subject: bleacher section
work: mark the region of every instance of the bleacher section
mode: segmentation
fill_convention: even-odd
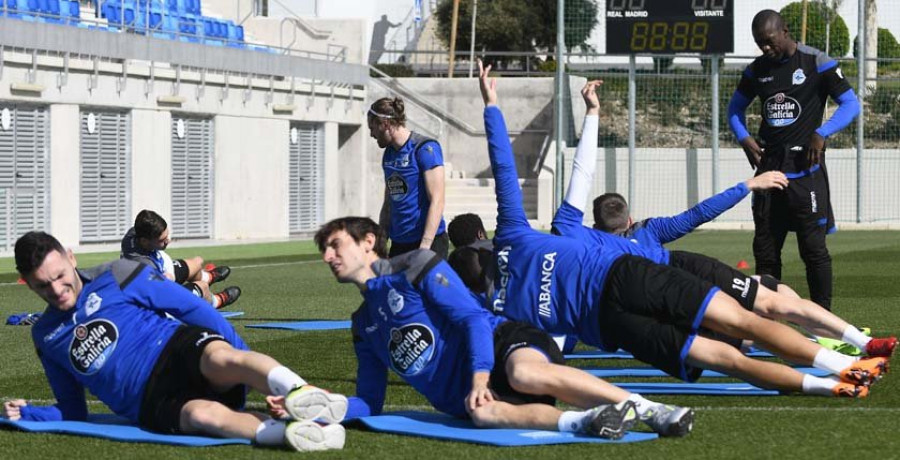
[[[0,0],[0,15],[30,21],[72,25],[85,28],[108,30],[112,32],[126,32],[166,39],[220,46],[264,50],[266,49],[245,44],[243,27],[232,22],[202,15],[201,0],[98,0],[95,4],[101,18],[106,18],[107,25],[81,20],[81,10],[78,0]]]

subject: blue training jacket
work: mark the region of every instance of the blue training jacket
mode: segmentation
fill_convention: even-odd
[[[385,398],[388,368],[392,370],[419,392],[439,411],[458,417],[466,417],[465,398],[471,390],[472,376],[475,371],[491,372],[494,365],[493,331],[504,319],[491,314],[476,302],[455,272],[433,251],[420,249],[388,260],[382,259],[372,265],[377,277],[366,282],[363,305],[352,315],[352,330],[358,363],[357,380],[357,397],[351,400],[355,405],[361,402],[368,408],[354,407],[358,415],[377,414],[381,412]]]
[[[529,225],[522,203],[512,148],[503,116],[498,107],[488,106],[483,110],[492,170],[495,180],[498,205],[497,230],[494,239],[494,249],[496,264],[492,305],[494,312],[514,320],[527,322],[551,334],[575,335],[589,345],[602,346],[598,325],[600,299],[607,273],[613,262],[625,253],[619,241],[639,247],[620,238],[608,235],[616,241],[605,250],[597,251],[597,246],[572,238],[551,235],[534,230]]]
[[[182,323],[208,328],[221,334],[235,348],[247,350],[247,346],[228,322],[206,302],[172,281],[167,280],[151,267],[129,260],[119,260],[95,268],[77,272],[84,284],[74,308],[63,312],[49,305],[32,330],[33,341],[58,404],[48,407],[28,405],[22,408],[22,420],[85,420],[87,412],[84,390],[88,390],[117,414],[137,423],[145,386],[158,357],[175,331]]]
[[[699,203],[693,207],[675,216],[649,218],[634,224],[622,235],[622,241],[627,241],[632,244],[616,244],[628,253],[642,256],[660,264],[669,264],[669,251],[663,245],[681,238],[694,230],[699,226],[714,219],[737,204],[749,194],[749,190],[743,181],[734,186]],[[553,230],[560,235],[580,239],[602,245],[609,244],[609,233],[582,225],[584,213],[568,203],[563,202],[553,220]]]

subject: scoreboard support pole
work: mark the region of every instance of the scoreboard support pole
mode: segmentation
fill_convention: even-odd
[[[720,55],[714,54],[710,56],[711,60],[711,92],[712,108],[711,115],[712,119],[711,130],[712,195],[719,193],[719,128],[720,110],[719,77],[720,75],[719,62]]]

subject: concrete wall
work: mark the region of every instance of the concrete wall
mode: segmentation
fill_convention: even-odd
[[[170,111],[135,110],[131,112],[132,166],[132,198],[131,209],[135,215],[142,209],[154,210],[166,219],[171,215],[171,164],[171,136],[166,134],[171,132],[172,115]]]
[[[251,124],[244,118],[218,115],[215,119],[216,133],[214,163],[216,167],[215,184],[214,239],[282,238],[288,236],[288,140],[289,123],[285,120],[258,120]]]
[[[49,166],[50,178],[50,232],[65,244],[76,244],[79,239],[80,226],[71,224],[79,221],[80,169],[80,111],[78,105],[52,104],[49,111],[50,123],[50,162]]]
[[[324,19],[303,19],[300,28],[282,18],[252,17],[243,22],[246,40],[271,46],[289,48],[300,51],[312,52],[334,56],[340,49],[345,49],[346,63],[364,63],[368,53],[362,46],[368,40],[365,20],[359,19],[328,20]]]

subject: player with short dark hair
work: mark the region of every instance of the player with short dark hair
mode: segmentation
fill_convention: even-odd
[[[367,121],[371,136],[384,151],[382,164],[385,180],[384,200],[378,221],[391,240],[390,251],[391,257],[421,248],[431,249],[446,259],[449,248],[443,217],[445,195],[443,157],[442,149],[438,141],[411,131],[406,126],[405,106],[401,98],[381,98],[372,104],[367,113]]]
[[[687,251],[667,251],[663,245],[689,233],[702,224],[711,220],[740,202],[750,191],[781,190],[788,186],[788,179],[779,171],[768,171],[728,189],[675,216],[650,218],[634,223],[624,197],[614,193],[607,193],[594,200],[594,229],[582,225],[587,196],[592,186],[597,154],[596,135],[598,128],[599,99],[595,90],[589,83],[582,92],[587,108],[582,138],[579,142],[573,162],[573,170],[564,200],[553,220],[553,231],[557,234],[597,243],[601,248],[607,239],[606,232],[621,236],[641,247],[652,249],[656,258],[650,260],[684,270],[715,285],[739,302],[744,308],[768,318],[790,321],[819,336],[844,341],[872,356],[891,356],[897,344],[896,337],[870,338],[839,317],[809,301],[801,298],[789,287],[768,275],[755,279],[713,258]],[[741,341],[722,337],[716,337],[739,347]]]
[[[887,370],[887,358],[879,357],[859,360],[824,348],[810,341],[788,326],[752,314],[711,284],[686,272],[651,262],[641,247],[618,237],[597,232],[603,247],[573,238],[549,235],[531,229],[524,212],[512,148],[502,114],[497,106],[496,81],[488,78],[490,67],[483,69],[479,61],[481,91],[485,104],[484,120],[498,203],[498,225],[494,240],[496,268],[491,306],[495,312],[514,320],[527,322],[552,334],[574,335],[587,344],[609,349],[623,348],[636,357],[680,379],[692,381],[699,377],[703,369],[713,369],[767,388],[841,397],[865,397],[869,386]],[[728,345],[697,335],[700,326],[731,337],[751,340],[789,362],[816,367],[840,376],[841,381],[815,377],[777,363],[751,359]]]
[[[487,232],[480,217],[473,213],[464,213],[453,218],[448,226],[448,232],[451,242],[455,248],[460,248],[471,244],[479,240],[487,239]]]
[[[46,421],[61,420],[87,420],[88,411],[84,392],[86,388],[116,414],[141,427],[155,432],[252,439],[259,445],[288,445],[297,450],[323,450],[343,447],[345,435],[340,423],[349,406],[346,398],[309,385],[299,376],[267,355],[250,351],[231,325],[205,303],[148,266],[129,260],[119,260],[87,270],[77,270],[75,257],[52,236],[42,232],[28,232],[15,242],[16,268],[30,289],[49,304],[32,331],[32,338],[57,404],[50,406],[34,406],[21,399],[4,402],[3,416],[12,420]],[[242,411],[248,387],[270,396],[266,400],[288,407],[292,421],[275,420],[265,415]]]
[[[370,218],[346,217],[327,223],[316,233],[315,242],[338,282],[356,284],[365,301],[352,316],[352,330],[358,363],[357,396],[369,409],[359,415],[380,414],[385,398],[388,368],[394,370],[401,378],[426,397],[437,410],[458,417],[470,417],[477,426],[540,429],[583,432],[603,437],[618,438],[635,422],[635,406],[640,407],[646,423],[662,435],[683,436],[690,432],[693,416],[689,409],[655,403],[611,385],[580,370],[564,366],[562,353],[546,333],[526,324],[508,321],[485,310],[472,298],[454,271],[431,250],[417,250],[388,260],[383,258],[384,234]],[[556,399],[586,410],[564,412],[553,407]]]
[[[728,108],[728,117],[731,129],[744,150],[751,165],[759,174],[769,171],[783,171],[791,181],[787,189],[754,192],[752,205],[755,228],[753,247],[757,274],[782,278],[781,252],[788,231],[796,231],[800,255],[806,266],[806,276],[812,301],[830,310],[832,298],[832,271],[831,258],[826,246],[826,235],[836,231],[824,158],[826,139],[850,124],[860,111],[859,101],[836,62],[819,50],[794,41],[782,17],[774,10],[762,10],[754,17],[752,23],[753,38],[763,54],[746,67]],[[761,145],[748,132],[744,115],[752,100],[758,97],[761,102],[762,118],[758,133]],[[838,108],[823,125],[822,121],[828,95],[838,103]]]
[[[210,285],[224,280],[230,275],[231,269],[226,266],[220,266],[207,270],[203,268],[203,258],[198,256],[188,259],[172,259],[165,251],[171,241],[171,237],[166,221],[156,212],[149,210],[142,210],[136,216],[134,226],[127,231],[121,242],[121,258],[137,261],[155,268],[167,278],[183,286],[199,297],[204,298],[216,308],[222,308],[234,303],[241,295],[240,287],[230,286],[215,294],[210,293]]]

